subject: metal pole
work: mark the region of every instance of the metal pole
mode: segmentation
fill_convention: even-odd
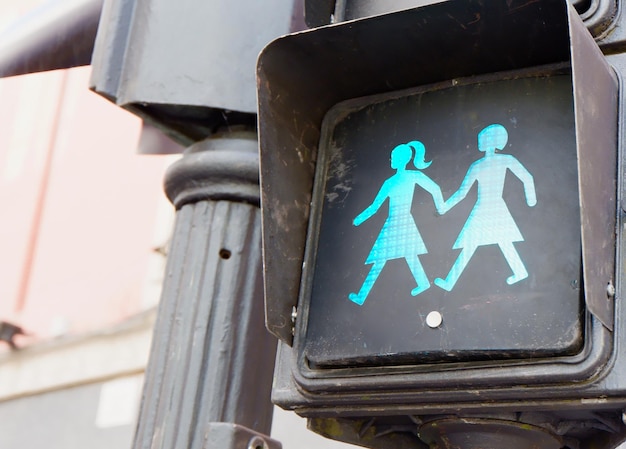
[[[176,208],[176,221],[143,394],[142,404],[133,449],[280,448],[280,444],[268,438],[272,417],[270,395],[276,342],[265,329],[263,307],[257,141],[254,132],[230,132],[193,145],[179,162],[175,163],[167,173],[165,183],[166,193]]]
[[[178,211],[145,384],[134,449],[173,449],[244,448],[255,449],[280,446],[268,438],[272,416],[271,394],[276,340],[265,330],[262,280],[259,169],[256,130],[255,61],[262,48],[273,39],[288,32],[300,22],[293,17],[298,0],[207,0],[108,0],[104,3],[92,59],[92,89],[164,131],[181,145],[192,145],[166,175],[166,193]]]

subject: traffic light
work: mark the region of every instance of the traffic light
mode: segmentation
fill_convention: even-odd
[[[536,2],[455,0],[292,34],[271,43],[257,62],[267,327],[286,343],[280,354],[273,400],[310,418],[313,429],[332,437],[375,448],[382,441],[364,440],[368,418],[381,420],[390,430],[452,414],[547,412],[555,422],[595,423],[592,413],[607,413],[606,420],[616,420],[626,406],[626,382],[619,372],[626,367],[620,302],[622,216],[619,212],[621,160],[618,133],[620,71],[611,67],[574,9],[562,0],[541,0]],[[338,424],[343,436],[328,430]]]

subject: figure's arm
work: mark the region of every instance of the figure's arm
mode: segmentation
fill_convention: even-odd
[[[526,200],[528,206],[532,207],[536,205],[536,194],[533,176],[528,171],[515,157],[511,156],[508,167],[514,175],[520,179],[523,183]]]
[[[439,185],[426,175],[420,172],[415,173],[417,176],[416,183],[426,190],[432,195],[435,206],[439,214],[443,214],[444,202],[442,193]]]
[[[476,180],[475,168],[473,164],[468,171],[459,188],[451,197],[446,200],[440,212],[442,214],[444,214],[466,197],[467,194]]]
[[[386,199],[388,195],[389,186],[387,182],[385,182],[379,191],[377,195],[371,204],[356,217],[354,218],[353,222],[354,226],[358,226],[375,214]]]

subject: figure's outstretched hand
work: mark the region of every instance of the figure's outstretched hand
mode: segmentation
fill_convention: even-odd
[[[365,216],[365,213],[363,212],[356,217],[354,218],[353,223],[354,226],[358,226],[364,222],[370,216]]]
[[[536,205],[537,203],[536,196],[535,192],[533,187],[533,189],[529,189],[526,193],[526,201],[528,206],[532,207]]]
[[[445,214],[451,209],[453,205],[450,203],[450,199],[448,199],[448,200],[441,203],[437,208],[437,212],[440,216]]]
[[[433,196],[436,211],[436,215],[439,216],[443,215],[446,211],[445,206],[445,201],[444,201],[440,191],[439,189]]]
[[[373,202],[364,210],[358,215],[354,218],[353,222],[354,226],[358,226],[375,214],[386,199],[390,188],[388,179],[383,185],[376,196]]]

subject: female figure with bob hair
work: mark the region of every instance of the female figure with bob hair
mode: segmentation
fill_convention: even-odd
[[[387,261],[392,259],[401,258],[405,259],[417,285],[411,292],[414,297],[429,288],[430,284],[418,256],[428,252],[411,213],[411,208],[416,184],[431,194],[438,212],[443,206],[443,199],[440,187],[420,170],[427,168],[432,162],[425,162],[425,147],[420,141],[414,141],[396,146],[391,152],[390,165],[397,172],[385,181],[371,204],[353,220],[354,226],[358,226],[375,214],[386,200],[389,200],[388,217],[364,264],[373,264],[358,293],[349,293],[348,298],[359,306],[363,304]],[[419,170],[407,170],[407,166],[414,154],[414,166]]]
[[[474,183],[478,185],[477,200],[465,224],[455,242],[452,249],[462,249],[445,280],[440,278],[435,279],[434,284],[447,291],[451,291],[474,253],[479,246],[497,244],[502,252],[513,273],[506,281],[509,286],[524,279],[529,275],[513,243],[525,240],[524,239],[502,196],[507,169],[522,181],[527,204],[531,207],[537,203],[533,176],[528,171],[514,156],[507,154],[497,154],[496,151],[504,149],[508,141],[508,134],[505,127],[499,124],[492,124],[483,129],[478,135],[478,150],[485,153],[484,157],[474,162],[470,167],[458,190],[445,203],[442,213],[446,212],[464,199]]]

